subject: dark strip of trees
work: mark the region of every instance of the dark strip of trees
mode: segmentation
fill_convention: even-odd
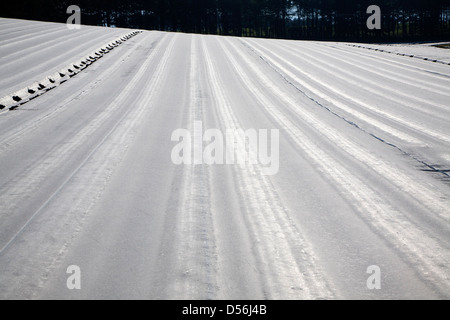
[[[68,5],[78,5],[82,12],[82,24],[146,29],[154,30],[255,37],[320,40],[373,41],[422,41],[433,40],[446,41],[450,40],[450,0],[365,0],[361,1],[347,0],[102,0],[71,0],[67,1],[47,0],[7,0],[0,3],[0,16],[44,21],[65,22],[69,16],[66,12]],[[366,10],[372,4],[379,5],[382,13],[382,30],[368,30],[366,23],[368,16]]]

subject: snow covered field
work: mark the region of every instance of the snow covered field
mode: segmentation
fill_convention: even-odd
[[[448,45],[448,43],[440,43],[418,44],[391,44],[387,45],[373,44],[355,44],[357,43],[348,45],[353,46],[364,48],[371,50],[380,51],[397,55],[406,56],[413,58],[435,62],[450,65],[450,55],[447,50],[442,50],[444,49],[436,46],[443,45]]]
[[[288,41],[194,35],[83,26],[80,30],[68,30],[65,25],[0,18],[0,273],[0,299],[120,299],[450,299],[450,73],[450,50],[426,46],[383,46],[343,43]],[[200,121],[206,129],[279,130],[279,169],[275,175],[263,175],[263,164],[175,164],[170,156],[176,144],[171,138],[174,131],[181,129],[196,133]],[[79,266],[81,289],[68,289],[68,269],[72,265]],[[379,274],[367,273],[371,266],[378,266]],[[367,284],[379,283],[379,289]]]

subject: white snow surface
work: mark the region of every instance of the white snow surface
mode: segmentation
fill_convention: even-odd
[[[439,45],[448,45],[448,42],[444,42],[440,43],[433,43],[405,44],[359,44],[353,43],[348,45],[362,46],[361,47],[374,50],[383,50],[387,54],[405,55],[418,59],[437,60],[437,62],[446,64],[450,64],[450,53],[448,53],[448,49],[437,47]]]
[[[90,27],[72,30],[61,24],[0,18],[0,109],[0,299],[410,299],[450,299],[450,65],[450,50],[423,45],[382,45],[241,38]],[[172,133],[180,128],[193,132],[195,122],[201,121],[205,129],[278,129],[280,133],[279,173],[264,176],[262,165],[176,165],[171,161]],[[97,57],[70,77],[66,75],[53,87],[49,79],[97,53]],[[81,268],[81,290],[67,288],[69,265]],[[380,267],[380,289],[372,289],[366,284],[374,279],[368,271],[372,265]],[[47,88],[31,93],[44,81]],[[98,52],[109,45],[108,54]],[[12,97],[23,95],[20,103]]]

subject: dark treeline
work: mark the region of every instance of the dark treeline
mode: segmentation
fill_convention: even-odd
[[[136,28],[154,30],[255,37],[298,39],[365,41],[403,41],[450,40],[450,0],[368,0],[360,1],[348,0],[344,1],[332,0],[119,0],[72,0],[68,1],[46,0],[15,0],[0,2],[0,16],[46,21],[65,22],[68,17],[66,9],[70,4],[78,5],[82,12],[82,24]],[[366,21],[369,16],[366,12],[368,5],[376,4],[381,8],[382,18],[382,30],[367,30]]]

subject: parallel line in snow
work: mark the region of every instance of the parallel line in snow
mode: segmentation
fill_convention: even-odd
[[[402,83],[423,90],[450,97],[450,93],[448,91],[448,84],[441,84],[434,82],[425,82],[419,78],[414,78],[406,76],[398,72],[395,72],[390,69],[381,68],[376,64],[372,63],[372,64],[363,62],[361,58],[352,59],[349,55],[345,55],[339,52],[339,54],[331,53],[321,46],[310,47],[308,44],[302,47],[294,46],[290,48],[297,48],[299,53],[305,49],[310,51],[314,54],[322,55],[334,60],[342,62],[350,66],[355,67],[361,70],[366,74],[374,74],[383,78],[391,80],[397,83]],[[443,79],[435,79],[439,81]]]
[[[419,134],[423,134],[443,142],[450,143],[450,137],[443,134],[432,129],[425,127],[418,123],[408,121],[398,116],[390,114],[384,111],[380,110],[360,99],[355,98],[333,87],[329,87],[316,77],[306,72],[290,62],[285,60],[274,52],[269,53],[263,52],[254,46],[251,48],[247,40],[245,43],[264,60],[268,62],[283,74],[291,79],[302,87],[306,88],[317,96],[331,103],[346,112],[353,115],[358,118],[402,140],[419,145],[425,145],[424,142],[411,136],[402,131],[387,125],[350,107],[346,104],[339,101],[323,92],[300,78],[290,70],[295,70],[299,72],[321,87],[326,89],[341,97],[346,101],[350,101],[358,106],[362,107],[366,110],[411,129],[416,130]],[[275,56],[280,62],[276,61],[268,55]],[[289,69],[281,65],[281,63],[289,66]],[[255,44],[256,46],[261,47],[260,45]]]
[[[387,98],[392,101],[409,109],[410,108],[422,113],[437,117],[442,117],[442,114],[437,110],[428,110],[432,107],[445,111],[450,111],[450,105],[444,105],[413,95],[410,93],[405,93],[400,90],[395,90],[389,86],[380,84],[377,82],[371,81],[365,76],[360,76],[356,73],[352,73],[347,70],[327,61],[317,58],[311,54],[306,54],[304,49],[301,54],[307,57],[308,61],[296,54],[296,58],[301,58],[304,62],[315,61],[314,67],[315,67],[327,73],[352,85],[352,86],[360,88],[362,92],[367,91],[367,88],[371,88],[369,92],[383,98]],[[281,44],[278,48],[287,53],[293,56],[293,53]],[[433,90],[434,93],[450,97],[450,93],[445,93],[441,91]],[[336,59],[350,65],[354,65],[343,59]],[[407,100],[414,100],[422,104],[412,103]],[[401,95],[403,98],[396,97],[395,95]],[[325,55],[330,58],[334,57],[330,55]],[[330,70],[334,68],[337,72]],[[351,77],[356,79],[358,80],[351,79]],[[374,89],[378,88],[382,90]]]
[[[171,56],[176,38],[175,36],[166,47],[159,63],[148,84],[143,91],[139,94],[135,103],[123,113],[123,115],[108,135],[91,156],[88,162],[95,157],[94,163],[88,163],[77,171],[74,177],[79,174],[81,178],[85,179],[85,183],[80,183],[68,186],[62,191],[66,195],[77,194],[77,199],[71,203],[64,218],[72,218],[70,227],[73,232],[69,240],[59,242],[60,246],[58,250],[49,250],[58,253],[51,259],[47,258],[48,263],[39,280],[38,287],[43,288],[50,275],[57,269],[68,251],[71,245],[70,241],[80,233],[86,219],[91,213],[97,202],[101,197],[105,189],[109,182],[114,170],[124,158],[127,154],[128,149],[143,121],[155,106],[151,104],[155,95],[158,91],[170,56]],[[39,291],[35,291],[33,299],[39,297]],[[142,68],[148,68],[151,64],[144,64]],[[59,224],[64,225],[64,219],[60,219]],[[61,203],[68,203],[66,200]],[[67,229],[65,234],[69,233]],[[142,82],[144,78],[141,77]]]
[[[243,200],[245,219],[248,224],[248,228],[256,242],[255,250],[260,264],[261,276],[266,280],[267,284],[265,291],[267,298],[273,299],[282,298],[296,299],[301,298],[306,299],[329,298],[334,295],[331,290],[318,265],[314,253],[289,217],[288,211],[282,204],[267,177],[262,174],[260,166],[248,163],[243,167],[237,165],[233,167],[238,184],[239,192]],[[213,64],[207,47],[202,37],[205,60],[217,109],[223,124],[228,129],[240,129],[239,123],[235,116],[230,102],[218,77],[217,69]],[[238,138],[238,146],[244,146],[246,142]]]
[[[42,35],[35,35],[29,38],[23,39],[20,40],[16,38],[8,43],[4,45],[0,40],[0,51],[4,48],[12,51],[8,54],[4,54],[0,56],[0,62],[3,63],[14,62],[20,59],[22,59],[35,53],[39,47],[43,47],[47,48],[47,44],[50,45],[53,43],[60,43],[62,38],[67,40],[67,29],[58,28],[58,29],[51,31],[47,30],[41,31]],[[83,33],[79,33],[77,37],[89,35],[91,33],[85,32]],[[34,42],[40,40],[36,45],[30,45],[30,42]],[[30,52],[24,55],[23,52]],[[12,60],[7,58],[12,57]],[[94,30],[91,30],[92,33]]]
[[[417,75],[417,79],[423,79],[423,77],[438,79],[441,81],[446,81],[450,82],[450,74],[445,74],[418,66],[420,64],[426,64],[418,60],[414,61],[415,65],[404,63],[399,60],[389,59],[383,56],[367,53],[362,50],[357,52],[353,49],[333,46],[328,46],[326,47],[355,56],[359,57],[357,58],[365,57],[377,63],[386,65],[389,69],[383,69],[383,71],[390,72],[394,69],[398,69],[407,71]],[[426,66],[431,67],[429,61]],[[439,65],[440,67],[444,67],[443,65]],[[434,65],[431,66],[435,67]]]
[[[408,194],[417,199],[434,213],[446,221],[450,221],[450,214],[446,200],[446,195],[442,194],[435,190],[427,187],[421,184],[419,185],[406,173],[401,172],[398,168],[394,167],[383,160],[372,155],[370,150],[365,150],[363,146],[357,145],[351,141],[340,132],[335,130],[312,114],[308,112],[303,108],[299,108],[296,100],[284,94],[278,89],[273,81],[258,71],[257,76],[284,101],[291,109],[291,110],[316,128],[337,146],[341,146],[343,150],[352,157],[365,164],[382,177],[389,179],[392,183]],[[240,56],[247,61],[253,68],[257,72],[253,62],[250,61],[239,51]],[[234,44],[231,45],[238,50]]]
[[[407,216],[393,207],[374,190],[340,164],[330,155],[303,133],[300,127],[296,125],[286,116],[279,111],[279,107],[271,103],[265,92],[253,85],[250,77],[243,70],[237,61],[236,56],[229,53],[227,49],[222,47],[246,86],[266,112],[289,133],[296,146],[313,161],[320,172],[332,183],[346,191],[344,195],[353,203],[363,219],[378,230],[383,237],[391,243],[411,261],[422,278],[429,279],[445,292],[450,286],[447,265],[450,259],[447,248],[408,220]],[[344,152],[348,152],[367,165],[375,169],[382,168],[382,177],[388,169],[384,163],[344,139],[342,135],[325,124],[318,119],[299,108],[294,100],[285,97],[272,81],[264,75],[251,60],[229,40],[230,44],[234,49],[240,62],[251,68],[256,76],[265,83],[265,87],[279,97],[293,110],[297,110],[305,120],[319,131],[325,134],[328,139],[338,144]],[[399,183],[406,188],[409,181],[403,181],[404,176],[395,170],[387,179]],[[444,213],[448,211],[444,204]],[[439,201],[436,195],[435,200]]]
[[[16,30],[15,32],[10,32],[6,35],[11,37],[7,38],[0,35],[1,40],[0,41],[0,51],[4,47],[11,45],[13,46],[19,43],[25,43],[34,39],[42,37],[49,34],[53,34],[59,32],[66,32],[67,30],[65,27],[61,28],[61,26],[55,26],[51,28],[47,26],[43,26],[39,27],[34,27],[34,32],[25,32],[22,30],[18,30],[17,31],[16,27],[10,29]],[[19,35],[14,36],[14,33],[19,33]],[[42,28],[42,30],[38,29]]]
[[[71,102],[91,93],[94,89],[102,83],[112,75],[126,59],[130,55],[130,51],[126,51],[119,56],[114,57],[115,61],[109,68],[101,68],[98,75],[90,82],[85,84],[83,88],[74,93],[64,100],[59,103],[60,107],[50,110],[50,112],[40,115],[38,119],[34,118],[20,126],[15,128],[7,133],[0,136],[0,151],[5,152],[8,150],[27,134],[40,127],[45,121],[49,121],[55,117],[61,112],[63,112],[65,107]],[[135,45],[135,48],[145,41],[146,41],[146,37],[141,37]]]
[[[303,42],[301,46],[295,42],[291,47],[300,50],[305,47],[314,52],[316,49],[318,53],[329,56],[334,59],[345,61],[353,66],[361,69],[367,72],[395,81],[404,83],[419,88],[440,92],[447,92],[447,87],[449,85],[436,83],[436,81],[448,80],[445,78],[436,76],[425,72],[414,70],[405,70],[409,72],[404,74],[404,68],[396,71],[396,65],[390,65],[389,68],[385,67],[382,67],[383,62],[379,63],[373,55],[369,57],[362,56],[352,51],[343,51],[334,46],[312,45]],[[423,76],[431,76],[434,81],[424,81]],[[349,58],[351,62],[348,62]]]
[[[9,24],[3,23],[1,24],[0,33],[0,37],[5,40],[0,41],[1,44],[11,39],[15,39],[16,37],[14,34],[18,33],[23,35],[17,37],[17,38],[21,38],[31,36],[38,33],[39,33],[43,31],[28,32],[30,33],[23,34],[24,32],[23,27],[23,21],[19,21],[21,22],[11,23],[7,23]],[[45,29],[44,30],[44,31],[49,29],[49,26],[47,24],[43,24],[38,26],[37,25],[33,25],[34,30],[41,28]],[[56,28],[60,28],[60,26],[54,25],[52,29]],[[13,36],[10,38],[4,38],[4,36]],[[1,22],[3,18],[0,18]],[[9,26],[5,28],[4,26]]]
[[[15,203],[19,202],[24,188],[30,193],[30,187],[34,189],[38,188],[42,180],[61,163],[67,160],[71,153],[87,140],[91,134],[97,130],[114,112],[122,106],[126,105],[125,101],[128,97],[129,92],[133,90],[137,84],[144,76],[154,59],[161,50],[162,44],[160,43],[157,50],[153,50],[132,79],[121,91],[117,98],[110,104],[108,108],[94,119],[82,130],[62,147],[58,149],[56,156],[49,162],[49,156],[45,160],[35,165],[29,172],[25,172],[22,176],[15,180],[12,186],[11,183],[5,193],[0,194],[0,204]],[[39,215],[72,178],[83,166],[103,143],[114,131],[120,123],[126,116],[129,112],[123,112],[123,114],[113,127],[92,150],[76,168],[69,175],[47,200],[40,206],[0,250],[0,255],[8,248],[37,215]],[[2,208],[1,212],[9,212],[8,208]],[[17,195],[13,200],[10,195]]]
[[[48,75],[38,71],[44,68],[47,70],[54,70],[57,66],[63,64],[59,61],[65,61],[74,59],[80,52],[80,46],[71,46],[70,49],[66,50],[63,55],[55,56],[42,62],[35,64],[31,69],[23,69],[13,74],[13,76],[6,79],[0,79],[0,87],[4,86],[2,90],[5,94],[11,93],[18,85],[23,84],[23,80],[30,81],[30,77],[38,81],[42,76],[44,77]],[[98,49],[95,45],[107,38],[111,38],[111,34],[105,33],[105,35],[101,37],[97,37],[84,42],[82,46],[86,51]],[[63,42],[72,42],[72,39],[67,39],[54,45],[53,47],[59,46]],[[19,59],[14,59],[14,63],[18,63]],[[82,37],[85,35],[80,35],[77,37]],[[104,45],[102,41],[100,45]],[[36,79],[38,75],[40,75],[38,79]],[[36,55],[36,52],[31,53]]]
[[[355,47],[362,48],[369,50],[373,50],[387,54],[390,54],[400,56],[408,56],[408,58],[421,59],[419,60],[425,61],[429,61],[435,63],[443,64],[445,65],[449,65],[449,62],[439,60],[439,58],[437,59],[427,57],[423,56],[420,54],[408,54],[392,51],[387,50],[389,49],[383,49],[360,46],[348,44],[346,45]]]
[[[181,204],[178,210],[178,219],[176,229],[176,241],[173,249],[176,260],[175,266],[177,275],[184,275],[176,278],[173,285],[177,297],[183,297],[187,299],[199,298],[206,299],[216,299],[216,276],[215,271],[217,267],[214,233],[210,200],[209,171],[206,166],[201,166],[194,164],[182,166],[183,175],[181,193]],[[191,41],[189,77],[189,108],[186,129],[193,133],[193,125],[195,121],[203,121],[203,105],[201,99],[199,99],[200,89],[198,84],[199,80],[198,46],[197,42],[198,36],[193,35]]]

